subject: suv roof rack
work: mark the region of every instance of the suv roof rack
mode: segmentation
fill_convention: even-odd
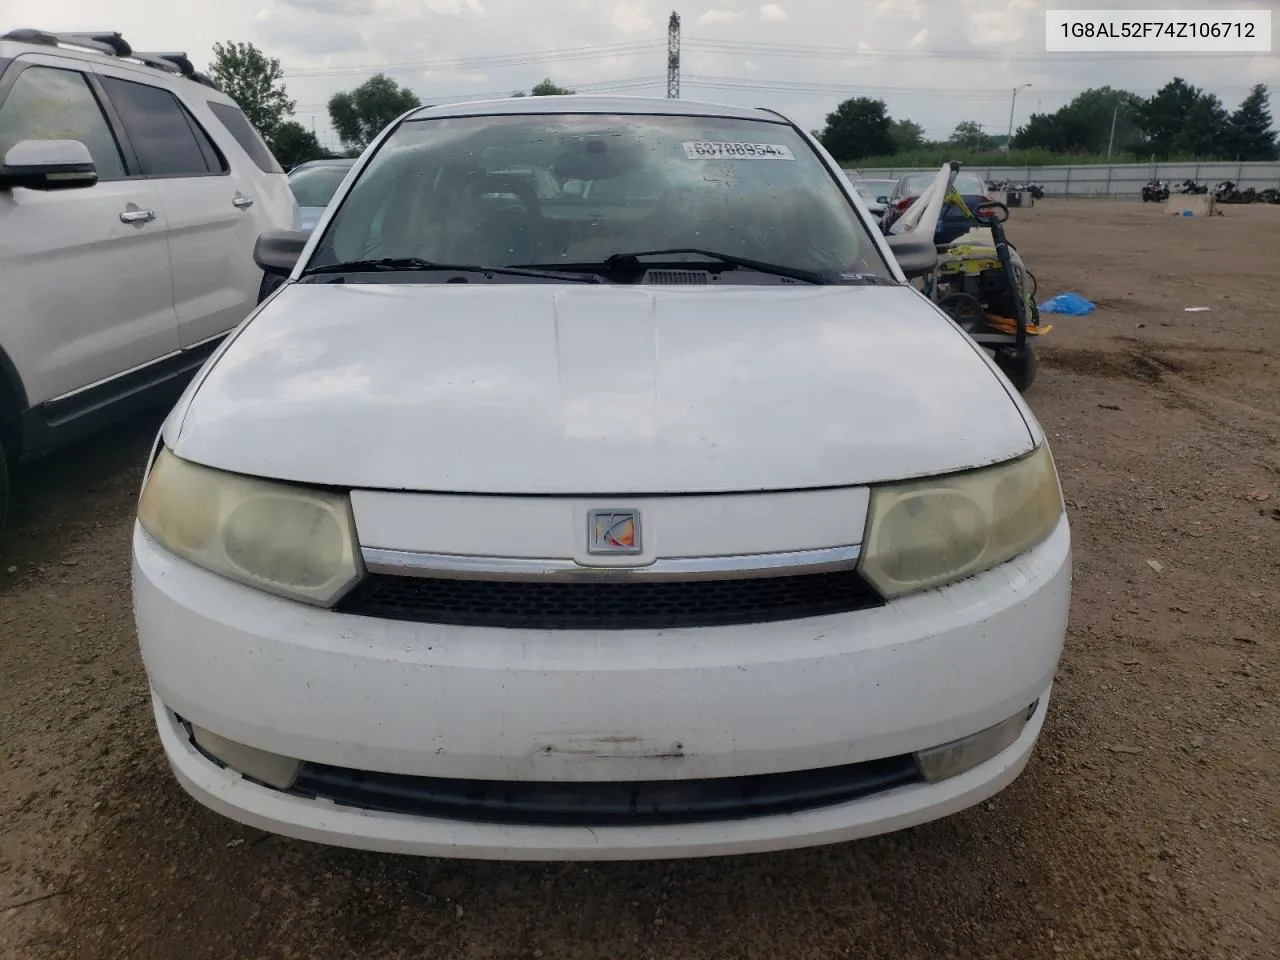
[[[177,74],[214,89],[218,89],[216,82],[210,77],[196,70],[186,52],[135,52],[119,32],[103,31],[52,32],[28,28],[22,28],[5,33],[0,39],[43,46],[73,46],[114,57],[131,60],[164,72]]]

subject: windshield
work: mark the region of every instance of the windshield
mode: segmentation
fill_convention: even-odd
[[[290,186],[300,207],[325,207],[332,197],[350,169],[350,165],[318,165],[297,170],[290,174]]]
[[[890,279],[889,270],[845,194],[817,156],[791,127],[766,121],[661,115],[537,114],[428,119],[404,122],[373,156],[332,217],[307,266],[312,269],[359,260],[412,257],[439,263],[557,267],[601,263],[611,255],[690,247],[805,271],[869,274]],[[663,255],[662,260],[702,261],[696,253]]]
[[[874,202],[879,197],[888,195],[892,190],[894,185],[894,181],[859,181],[854,183],[855,189],[865,199]]]
[[[954,187],[955,191],[962,196],[976,196],[985,195],[985,182],[975,174],[962,171],[955,176]],[[905,197],[919,196],[937,177],[936,173],[930,174],[914,174],[903,178],[902,182],[901,195]]]

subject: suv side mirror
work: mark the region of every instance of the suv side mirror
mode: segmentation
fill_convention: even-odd
[[[256,264],[266,273],[273,276],[286,277],[292,272],[300,256],[310,237],[310,233],[305,231],[281,230],[273,230],[262,233],[255,243],[253,258]]]
[[[87,147],[81,141],[65,140],[26,140],[18,142],[7,151],[0,166],[0,191],[19,187],[36,190],[53,190],[90,187],[98,182],[96,166]]]
[[[888,204],[888,196],[878,196],[876,202],[879,204]]]
[[[926,238],[913,234],[896,234],[887,236],[887,243],[904,275],[909,279],[925,276],[935,269],[938,258],[937,248],[932,238]]]

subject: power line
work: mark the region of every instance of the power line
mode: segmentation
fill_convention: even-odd
[[[1115,54],[1099,52],[1067,53],[1016,53],[991,50],[921,50],[905,49],[883,50],[796,44],[779,44],[750,41],[737,41],[689,37],[684,42],[687,48],[708,52],[815,59],[891,59],[898,60],[1026,61],[1071,62],[1097,60],[1114,60]],[[1239,53],[1178,53],[1138,54],[1145,59],[1209,59],[1225,57],[1240,57]]]
[[[322,69],[300,69],[286,70],[282,76],[287,79],[349,75],[367,72],[381,72],[388,73],[454,71],[501,66],[519,66],[552,61],[563,62],[602,59],[657,51],[663,46],[659,40],[647,40],[596,46],[557,49],[538,52],[422,61],[389,62],[353,65]]]
[[[813,93],[842,95],[871,95],[923,99],[956,99],[962,92],[964,100],[1003,100],[1009,96],[1008,88],[969,88],[959,92],[956,88],[934,87],[902,87],[870,86],[857,83],[836,83],[712,76],[686,73],[683,78],[686,84],[715,89],[730,89],[792,93]],[[1073,97],[1082,91],[1078,88],[1043,88],[1037,91],[1040,96],[1060,96]],[[1244,92],[1251,88],[1241,87],[1218,88],[1224,93]],[[1128,91],[1139,95],[1156,93],[1156,90]]]
[[[575,90],[580,93],[610,93],[630,91],[647,87],[657,87],[665,82],[665,75],[652,75],[596,82],[578,85]],[[502,98],[509,96],[513,90],[509,87],[503,90],[486,92],[459,94],[427,98],[428,102],[435,104]],[[295,107],[295,112],[305,114],[327,110],[327,102],[318,104],[302,104]]]

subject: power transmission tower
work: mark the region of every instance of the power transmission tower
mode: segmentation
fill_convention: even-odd
[[[680,95],[680,18],[677,12],[673,11],[669,19],[668,36],[668,54],[667,97],[671,99],[678,99]]]

